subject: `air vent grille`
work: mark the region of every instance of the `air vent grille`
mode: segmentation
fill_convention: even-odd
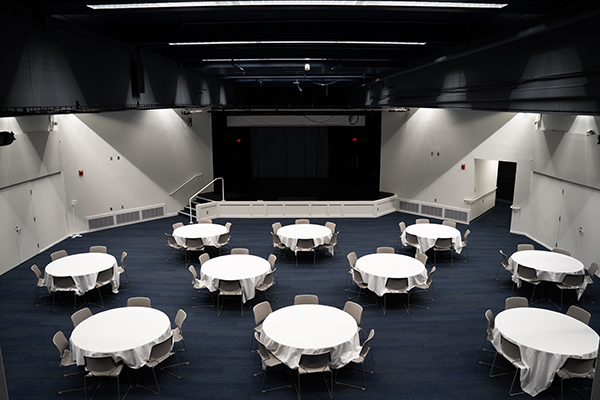
[[[88,222],[88,229],[92,230],[115,225],[113,216],[111,215],[112,216],[108,216],[102,217],[89,219]]]

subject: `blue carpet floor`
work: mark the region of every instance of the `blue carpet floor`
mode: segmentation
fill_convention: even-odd
[[[296,394],[293,388],[263,394],[259,392],[261,378],[251,375],[254,356],[249,350],[251,331],[254,325],[251,308],[247,307],[244,316],[240,318],[239,307],[229,305],[218,318],[216,308],[190,308],[191,277],[185,265],[164,261],[170,256],[164,233],[172,231],[171,225],[178,221],[187,222],[183,217],[173,217],[83,235],[79,238],[68,239],[1,276],[0,344],[3,356],[10,399],[83,399],[83,391],[56,395],[58,352],[51,341],[54,333],[61,329],[68,338],[72,330],[71,320],[72,306],[65,305],[53,313],[51,306],[34,306],[34,277],[29,267],[35,263],[42,269],[49,263],[51,252],[64,248],[70,254],[88,251],[91,245],[107,245],[109,253],[119,257],[122,251],[128,251],[127,268],[131,281],[120,294],[120,300],[105,297],[106,308],[124,307],[129,296],[149,296],[154,307],[163,310],[173,319],[178,309],[183,308],[188,314],[183,331],[191,357],[191,363],[182,367],[183,380],[159,373],[162,399],[196,398],[217,399],[295,399]],[[388,313],[384,316],[380,305],[364,309],[362,326],[365,331],[376,330],[372,345],[376,374],[368,376],[368,387],[366,391],[335,385],[333,397],[341,399],[507,399],[512,376],[488,378],[488,367],[476,363],[486,327],[484,312],[489,308],[496,314],[504,308],[504,299],[511,295],[511,289],[502,288],[494,278],[500,260],[499,249],[510,255],[520,243],[532,243],[527,238],[509,233],[510,211],[507,204],[498,204],[494,210],[468,226],[458,225],[461,232],[470,229],[468,263],[456,258],[453,266],[440,263],[434,276],[435,298],[431,310],[412,308],[407,316],[400,300],[388,302]],[[317,293],[321,303],[342,308],[347,296],[344,286],[348,270],[347,253],[354,251],[360,256],[374,252],[377,246],[396,246],[399,233],[398,222],[414,223],[415,215],[393,213],[377,219],[337,219],[339,254],[334,258],[323,257],[314,269],[311,256],[301,257],[298,269],[293,262],[278,265],[277,275],[280,283],[281,302],[272,304],[273,310],[292,304],[294,295],[302,293]],[[270,232],[273,219],[230,219],[232,236],[230,247],[246,247],[254,254],[267,258],[272,251]],[[302,393],[304,399],[327,399],[327,394],[321,378],[303,380]],[[108,381],[95,396],[103,400],[116,398],[114,382]],[[157,396],[134,386],[126,397],[130,399],[149,399]],[[597,304],[586,303],[585,308],[593,314],[590,325],[597,331],[600,327]],[[547,392],[555,396],[560,396],[560,387],[556,380]],[[81,385],[83,379],[79,376],[64,385]],[[544,300],[534,306],[557,309]],[[565,398],[578,398],[575,392],[567,391]],[[89,306],[94,314],[103,310],[98,307]],[[281,219],[283,225],[293,223],[293,219]],[[315,223],[325,224],[325,219],[311,219]],[[223,225],[227,220],[214,220]]]

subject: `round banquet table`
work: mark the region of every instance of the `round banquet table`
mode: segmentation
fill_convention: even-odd
[[[269,314],[262,324],[261,340],[270,351],[280,360],[292,369],[297,369],[302,354],[314,354],[331,351],[331,368],[336,369],[345,365],[358,356],[360,349],[357,323],[351,315],[339,309],[330,306],[310,304],[303,304],[281,308]]]
[[[598,353],[599,336],[592,328],[578,320],[564,314],[544,309],[529,307],[523,307],[504,310],[495,317],[495,326],[493,332],[493,343],[496,349],[500,349],[500,335],[519,346],[523,363],[527,367],[520,372],[521,388],[527,393],[534,396],[549,387],[552,382],[555,373],[565,362],[569,357],[587,359],[596,357]]]
[[[120,307],[95,314],[81,322],[73,331],[70,338],[70,344],[74,359],[78,365],[85,365],[84,356],[112,356],[116,362],[122,361],[128,367],[136,369],[143,367],[149,359],[152,347],[172,336],[169,317],[163,312],[154,308],[142,307]]]
[[[45,279],[47,287],[52,291],[60,290],[55,286],[52,277],[72,277],[75,284],[75,293],[80,296],[90,290],[95,288],[98,273],[113,267],[112,291],[117,294],[120,282],[119,277],[117,260],[114,256],[104,253],[83,253],[66,256],[53,261],[45,267]]]
[[[459,230],[450,226],[439,224],[414,224],[407,227],[401,236],[401,238],[403,245],[407,246],[408,244],[405,237],[407,232],[416,236],[420,247],[419,251],[424,253],[433,247],[439,238],[446,239],[448,238],[452,239],[452,244],[457,254],[460,253],[462,249],[462,245],[461,234]]]
[[[282,243],[291,250],[295,252],[298,239],[312,239],[315,246],[318,246],[329,242],[333,234],[333,232],[328,227],[314,224],[295,224],[291,225],[287,225],[280,228],[277,233]]]
[[[583,263],[573,257],[554,252],[541,250],[525,250],[513,253],[509,260],[509,266],[513,272],[512,280],[517,284],[517,288],[521,286],[521,280],[518,274],[518,270],[517,266],[520,265],[535,269],[539,280],[554,282],[561,282],[567,274],[582,275],[586,272]],[[578,291],[578,296],[581,296],[586,286],[585,279],[584,283]]]
[[[265,276],[271,271],[270,264],[266,259],[253,255],[233,254],[220,256],[209,260],[201,265],[200,276],[201,282],[212,292],[217,291],[219,286],[219,280],[239,280],[243,290],[243,303],[255,297],[255,288],[264,281]]]
[[[202,239],[204,246],[216,246],[221,235],[227,233],[227,229],[225,226],[218,224],[195,224],[185,225],[181,227],[177,228],[173,231],[173,236],[176,242],[181,246],[186,246],[186,239]]]
[[[422,262],[413,257],[397,254],[377,253],[363,256],[357,260],[355,267],[361,273],[363,280],[368,284],[368,288],[379,296],[383,296],[386,293],[390,292],[385,286],[388,278],[407,278],[410,291],[414,286],[425,283],[427,279],[427,271]]]

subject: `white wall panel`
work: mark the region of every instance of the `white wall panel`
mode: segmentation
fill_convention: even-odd
[[[38,241],[41,251],[69,235],[69,228],[67,225],[67,215],[70,208],[66,201],[63,180],[61,174],[55,174],[45,178],[36,180],[31,183],[33,207],[36,220],[37,243]]]
[[[538,174],[533,174],[531,188],[529,214],[530,223],[527,232],[538,241],[550,248],[555,246],[558,239],[559,220],[562,204],[562,192],[563,186],[562,181]]]

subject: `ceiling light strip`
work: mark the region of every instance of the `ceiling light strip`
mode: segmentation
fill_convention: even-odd
[[[191,42],[172,42],[167,44],[174,46],[181,46],[202,45],[206,46],[215,45],[260,45],[264,44],[285,45],[290,44],[294,45],[299,44],[331,44],[354,45],[382,45],[387,46],[394,45],[425,45],[425,42],[403,42],[381,41],[324,41],[291,40],[287,41],[223,41]]]
[[[183,8],[206,7],[249,6],[360,6],[405,7],[448,8],[466,8],[489,9],[498,9],[507,6],[507,4],[493,3],[475,3],[440,1],[399,1],[377,0],[350,1],[346,0],[243,0],[233,1],[209,0],[207,1],[191,1],[138,3],[110,4],[90,4],[86,6],[95,10],[147,9],[160,8]]]

